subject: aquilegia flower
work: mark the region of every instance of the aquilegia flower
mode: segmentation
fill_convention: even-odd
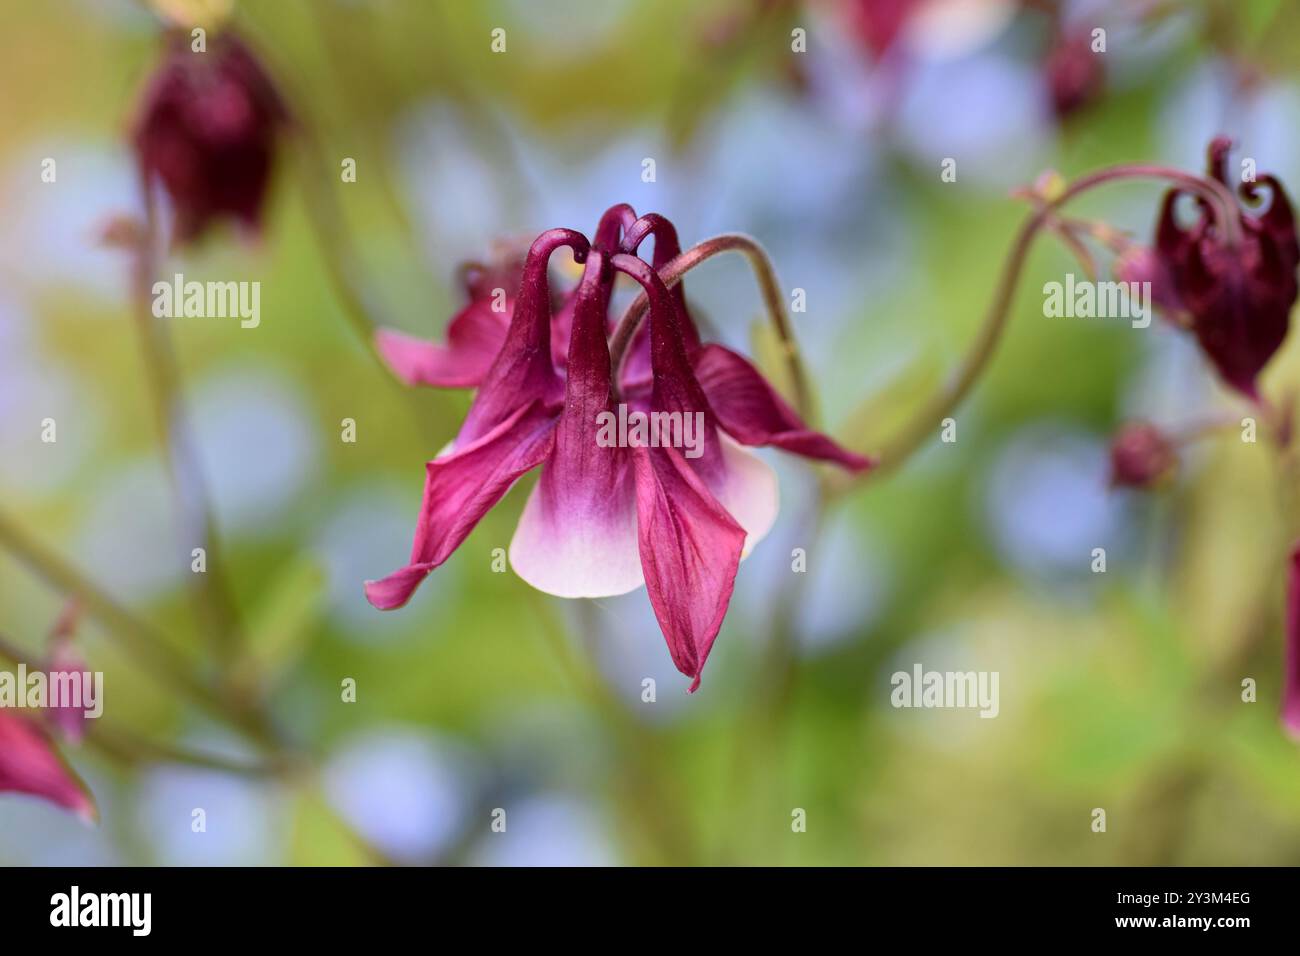
[[[1257,397],[1256,378],[1284,340],[1288,330],[1290,311],[1297,298],[1296,268],[1300,261],[1300,250],[1291,204],[1281,184],[1270,174],[1240,184],[1237,192],[1250,207],[1260,204],[1259,185],[1268,187],[1268,207],[1261,213],[1235,212],[1240,224],[1240,243],[1230,243],[1213,205],[1202,198],[1197,198],[1198,218],[1188,229],[1179,224],[1175,206],[1184,192],[1175,188],[1166,194],[1156,227],[1152,281],[1154,299],[1194,332],[1201,347],[1227,384],[1253,399]],[[1229,139],[1219,136],[1209,146],[1209,176],[1231,190],[1228,168]]]
[[[252,52],[231,32],[211,37],[205,51],[192,50],[188,34],[169,33],[165,54],[144,92],[132,134],[138,165],[146,183],[161,182],[173,207],[173,236],[178,243],[197,239],[213,221],[230,216],[250,231],[258,229],[273,166],[277,139],[288,113],[276,88]]]
[[[478,391],[457,437],[446,451],[427,464],[424,497],[409,565],[381,580],[366,582],[366,596],[378,609],[400,608],[429,573],[445,561],[519,477],[540,466],[541,476],[527,501],[509,549],[511,565],[526,582],[547,593],[568,598],[613,596],[645,585],[676,667],[692,679],[694,691],[728,606],[739,561],[773,524],[777,509],[776,479],[770,468],[741,445],[770,445],[859,472],[871,463],[807,427],[748,360],[719,344],[702,344],[679,285],[669,290],[656,271],[680,252],[675,228],[662,216],[637,217],[628,205],[607,211],[592,241],[570,229],[549,229],[532,244],[510,302],[508,325],[471,289],[471,304],[455,318],[446,348],[381,332],[380,347],[398,375],[410,383],[477,386]],[[639,329],[611,328],[610,300],[617,273],[639,282],[648,297],[648,318]],[[554,304],[548,280],[548,260],[564,246],[585,269],[573,291]],[[656,242],[653,265],[634,254],[652,234]],[[495,342],[494,356],[484,368],[483,354]],[[626,428],[634,418],[650,429]]]
[[[96,815],[95,805],[84,785],[64,763],[43,730],[35,721],[11,712],[0,711],[0,793],[13,792],[39,797],[71,811],[86,820],[94,820]]]

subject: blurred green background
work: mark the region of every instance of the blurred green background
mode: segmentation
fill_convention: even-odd
[[[424,465],[456,432],[468,395],[397,387],[353,334],[327,263],[342,246],[380,321],[435,338],[461,303],[454,270],[498,240],[562,225],[590,233],[602,209],[620,201],[673,218],[685,246],[722,231],[748,231],[769,249],[785,287],[806,289],[808,311],[793,316],[827,430],[858,450],[876,449],[942,380],[978,327],[1026,204],[1008,193],[1051,167],[1071,178],[1114,161],[1158,161],[1199,171],[1208,139],[1220,131],[1294,189],[1300,182],[1300,19],[1292,2],[1067,4],[1059,13],[989,0],[913,24],[882,56],[846,27],[851,2],[242,0],[232,24],[265,58],[321,165],[286,143],[259,241],[224,232],[167,262],[163,275],[261,281],[261,327],[214,319],[171,322],[190,420],[221,528],[222,560],[248,633],[243,666],[309,770],[270,779],[72,749],[104,817],[94,830],[33,800],[0,796],[0,863],[225,863],[1286,864],[1300,863],[1300,755],[1279,727],[1284,556],[1290,539],[1270,447],[1225,437],[1197,445],[1171,488],[1148,496],[1107,490],[1107,438],[1133,416],[1177,427],[1238,406],[1215,382],[1189,339],[1164,326],[1043,317],[1041,285],[1079,267],[1049,238],[1035,248],[1001,352],[958,416],[958,442],[930,445],[898,472],[865,482],[839,502],[816,537],[802,519],[816,475],[806,463],[765,453],[783,477],[779,523],[741,568],[731,609],[698,693],[674,670],[643,591],[595,603],[560,602],[492,569],[492,549],[507,546],[531,478],[510,493],[404,611],[380,615],[365,603],[360,584],[404,563],[419,503]],[[141,209],[126,134],[138,94],[159,54],[160,20],[145,4],[118,0],[4,4],[0,54],[0,492],[3,510],[210,671],[187,592],[193,581],[155,431],[123,255],[96,241],[106,221]],[[87,661],[107,674],[105,726],[187,748],[251,758],[256,746],[159,685],[91,614],[79,632]],[[1063,120],[1052,113],[1043,58],[1058,17],[1108,30],[1101,93]],[[913,667],[1000,672],[1000,715],[890,707],[890,674]],[[715,336],[749,352],[762,304],[742,261],[718,260],[689,277],[688,294]],[[0,552],[0,631],[36,656],[67,597]],[[1158,187],[1119,185],[1080,201],[1078,212],[1150,237]],[[1263,380],[1280,401],[1300,372],[1291,340]],[[787,681],[764,680],[783,621],[795,648]],[[806,548],[809,571],[791,583],[791,548]],[[790,53],[792,28],[808,30],[808,53]],[[357,182],[338,182],[341,158],[357,160]],[[43,157],[57,159],[57,183],[39,181]],[[57,419],[58,443],[39,441],[44,417]],[[342,419],[356,419],[357,443],[340,441]],[[1245,677],[1258,681],[1258,702],[1240,700]],[[207,833],[191,832],[192,809],[206,810]],[[946,157],[957,159],[957,182],[939,180]],[[1106,574],[1091,571],[1095,547],[1107,549]],[[506,53],[491,52],[492,29],[506,30]],[[1093,808],[1107,810],[1107,832],[1092,832]],[[656,159],[656,182],[642,182],[642,159]],[[356,703],[340,700],[343,679],[356,680]]]

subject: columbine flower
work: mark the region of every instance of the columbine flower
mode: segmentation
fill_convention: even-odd
[[[400,608],[430,571],[444,562],[519,477],[540,465],[541,475],[524,509],[508,552],[515,572],[537,589],[562,597],[600,597],[626,593],[644,584],[676,665],[696,686],[728,606],[739,561],[770,528],[777,512],[776,477],[769,467],[740,445],[771,445],[858,471],[871,463],[809,428],[745,358],[719,345],[701,343],[680,286],[669,291],[655,270],[680,253],[675,229],[659,215],[637,218],[629,206],[618,206],[605,213],[593,241],[567,228],[545,231],[529,249],[502,346],[484,374],[473,373],[474,353],[460,352],[469,367],[461,379],[477,379],[479,388],[461,430],[449,449],[427,464],[423,504],[409,565],[382,580],[366,582],[366,596],[378,609]],[[613,413],[620,403],[637,412],[703,415],[701,454],[693,459],[676,447],[616,447],[598,440],[601,413]],[[640,283],[649,299],[648,320],[632,335],[611,335],[609,309],[614,280],[619,272]],[[575,289],[553,309],[547,267],[552,253],[566,245],[585,270]],[[397,354],[390,336],[386,352],[397,368],[422,367],[430,346],[412,344],[413,359]],[[653,267],[634,255],[642,240],[655,236]],[[457,350],[450,346],[438,359],[453,364]]]
[[[94,803],[85,786],[63,762],[42,730],[36,723],[18,715],[0,711],[0,792],[15,792],[39,797],[71,811],[86,820],[93,821],[97,815]]]
[[[192,51],[187,33],[170,33],[164,57],[145,90],[132,135],[140,170],[147,184],[160,181],[172,202],[174,240],[184,242],[195,240],[217,219],[230,216],[252,231],[260,226],[263,204],[272,170],[277,137],[288,116],[281,98],[256,57],[231,32],[212,37],[205,52]]]
[[[1198,198],[1199,218],[1189,229],[1179,225],[1174,208],[1183,191],[1175,189],[1166,194],[1157,224],[1154,249],[1159,268],[1157,277],[1167,288],[1153,286],[1196,335],[1200,345],[1225,381],[1248,397],[1257,399],[1256,378],[1287,335],[1290,310],[1297,297],[1296,267],[1300,262],[1300,250],[1291,206],[1285,190],[1272,175],[1239,184],[1238,193],[1251,206],[1259,204],[1259,184],[1268,187],[1269,207],[1259,215],[1236,211],[1242,240],[1235,246],[1230,243],[1211,203]],[[1209,176],[1230,189],[1227,167],[1230,140],[1219,136],[1209,146]]]
[[[1158,484],[1170,477],[1176,468],[1178,460],[1176,448],[1168,436],[1154,425],[1146,422],[1133,422],[1123,426],[1112,441],[1110,452],[1112,485],[1117,487],[1148,488]]]

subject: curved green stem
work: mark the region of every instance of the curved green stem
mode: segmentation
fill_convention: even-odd
[[[368,296],[340,204],[333,187],[333,174],[321,157],[319,147],[312,133],[303,127],[297,131],[299,156],[303,169],[296,178],[303,191],[305,210],[330,283],[342,306],[345,318],[365,347],[389,374],[377,350],[374,333],[384,322],[375,318],[381,307]]]
[[[929,400],[913,418],[879,454],[877,467],[868,475],[880,475],[897,468],[931,436],[935,427],[960,405],[991,359],[1009,320],[1011,303],[1033,241],[1044,226],[1050,222],[1060,207],[1085,192],[1111,181],[1144,178],[1164,180],[1196,194],[1214,206],[1226,240],[1230,245],[1241,241],[1241,227],[1234,197],[1221,183],[1164,167],[1138,164],[1124,164],[1106,168],[1080,178],[1040,206],[1022,225],[1012,245],[992,301],[976,337],[947,385]],[[841,491],[850,485],[846,483],[838,486]]]
[[[39,577],[60,593],[77,598],[88,615],[98,621],[126,652],[152,674],[163,687],[180,692],[215,716],[225,720],[265,746],[278,747],[278,736],[264,715],[236,707],[225,696],[194,676],[188,660],[176,651],[154,627],[122,606],[81,572],[39,541],[4,511],[0,509],[0,547],[6,548]]]
[[[107,726],[100,720],[86,720],[86,743],[120,764],[132,765],[140,763],[174,763],[223,771],[251,777],[277,776],[284,773],[288,765],[274,762],[264,763],[248,762],[147,739],[134,734]],[[6,636],[0,633],[0,658],[35,669],[41,666]]]

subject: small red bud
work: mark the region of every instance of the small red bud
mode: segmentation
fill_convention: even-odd
[[[1111,485],[1117,487],[1149,488],[1162,483],[1172,476],[1178,464],[1177,452],[1172,440],[1161,430],[1148,422],[1132,422],[1123,426],[1115,436],[1110,447],[1111,467]]]

